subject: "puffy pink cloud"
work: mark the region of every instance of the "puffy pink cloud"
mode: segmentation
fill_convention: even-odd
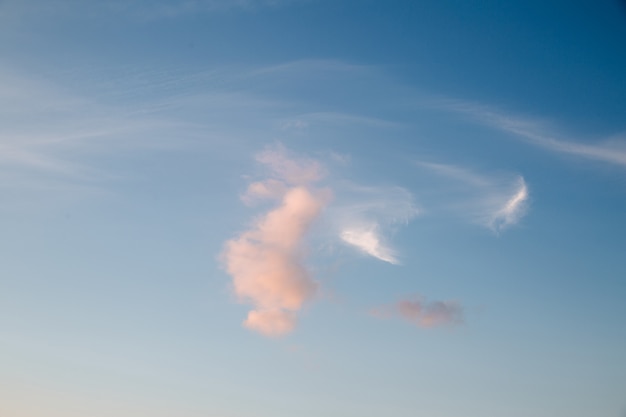
[[[243,324],[248,328],[270,336],[277,336],[291,331],[296,325],[296,312],[300,310],[306,302],[314,297],[318,286],[305,264],[305,237],[311,226],[330,199],[330,191],[326,189],[317,189],[307,185],[297,185],[289,187],[285,185],[280,204],[259,218],[250,229],[226,243],[223,257],[227,272],[231,275],[234,293],[240,301],[250,304],[254,307]],[[281,164],[285,165],[284,169],[287,174],[291,175],[299,172],[298,177],[314,178],[312,164],[306,163],[301,168],[296,161],[287,158],[284,154],[277,153],[268,160],[262,158],[274,172],[282,172]],[[252,188],[262,194],[267,190],[266,186],[256,185]],[[295,180],[284,178],[292,183]]]
[[[260,218],[252,229],[229,241],[226,246],[226,262],[227,270],[232,277],[235,293],[245,300],[251,301],[264,308],[287,308],[293,310],[299,309],[303,303],[315,290],[315,284],[303,264],[302,241],[312,221],[317,217],[325,202],[324,195],[316,195],[303,187],[295,187],[285,194],[281,205]]]
[[[373,316],[381,318],[389,318],[394,316],[398,316],[420,327],[428,328],[440,326],[461,324],[463,321],[463,310],[460,304],[454,301],[427,301],[419,297],[415,297],[407,299],[403,299],[392,305],[375,309],[370,312]]]

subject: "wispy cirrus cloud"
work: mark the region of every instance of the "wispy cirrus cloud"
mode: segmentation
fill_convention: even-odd
[[[90,187],[96,189],[103,183],[119,177],[120,173],[113,173],[93,163],[94,157],[136,148],[155,149],[167,142],[174,144],[167,137],[168,133],[181,128],[182,123],[145,114],[136,114],[137,107],[126,105],[113,106],[100,102],[96,98],[82,96],[41,77],[23,75],[0,67],[0,83],[6,86],[0,90],[0,188],[18,189],[25,193],[30,190],[64,190],[62,194],[74,189],[81,193]]]
[[[528,209],[529,191],[525,180],[521,175],[503,174],[485,175],[460,166],[422,161],[416,161],[417,166],[437,175],[448,179],[462,186],[452,189],[450,193],[452,202],[439,203],[445,205],[454,212],[488,228],[498,233],[516,224],[524,217]]]
[[[419,327],[428,328],[458,325],[464,323],[464,315],[462,306],[457,301],[430,301],[420,296],[413,296],[398,300],[396,303],[375,308],[370,311],[370,315],[380,318],[388,318],[399,317]]]
[[[311,105],[290,94],[292,85],[310,86],[309,81],[325,86],[328,79],[341,83],[356,72],[367,78],[368,70],[359,66],[331,60],[304,60],[266,67],[217,68],[201,71],[186,71],[172,67],[144,68],[126,65],[72,67],[43,74],[4,67],[0,68],[0,83],[5,86],[0,93],[0,187],[27,188],[48,183],[53,189],[66,189],[70,183],[81,183],[80,191],[89,185],[98,189],[111,179],[124,177],[127,173],[108,171],[102,162],[120,153],[165,149],[208,149],[218,143],[229,149],[257,148],[259,142],[267,143],[278,135],[287,137],[292,133],[281,128],[287,120],[296,120],[292,127],[302,127],[309,123],[317,127],[347,130],[360,126],[391,127],[389,123],[353,112],[324,111],[324,104]],[[269,183],[250,185],[259,193],[271,194],[277,191]],[[296,122],[302,114],[309,122]],[[258,86],[272,86],[269,90]]]
[[[250,131],[272,133],[272,121],[289,106],[279,99],[271,99],[250,93],[241,86],[244,70],[231,72],[230,79],[234,84],[220,85],[227,70],[204,71],[187,73],[167,68],[146,69],[124,66],[74,68],[65,72],[58,71],[43,75],[0,66],[0,83],[4,86],[0,91],[0,187],[26,190],[48,188],[69,191],[73,183],[78,193],[90,186],[97,190],[111,180],[135,175],[130,172],[112,172],[103,163],[106,159],[141,151],[205,149],[218,143],[231,147],[241,147],[249,141]]]
[[[448,100],[437,100],[434,106],[468,116],[473,120],[490,127],[512,134],[526,142],[553,152],[578,156],[585,159],[615,164],[626,168],[626,134],[619,134],[605,140],[597,141],[593,143],[585,143],[564,138],[551,127],[544,122],[507,113],[499,109],[481,104],[460,100]]]
[[[498,210],[492,213],[489,224],[492,229],[499,231],[507,227],[515,224],[523,217],[526,212],[528,199],[529,195],[526,183],[522,177],[518,176],[516,180],[515,191]]]
[[[399,263],[395,250],[390,247],[384,240],[380,233],[379,227],[376,223],[364,226],[348,227],[341,231],[340,237],[343,242],[356,248],[365,254],[369,255],[380,260],[393,264]]]
[[[418,209],[412,194],[404,188],[395,186],[366,187],[344,182],[343,186],[344,202],[339,204],[334,210],[333,215],[340,239],[343,243],[356,249],[362,253],[392,264],[399,264],[400,262],[397,251],[389,244],[388,235],[396,226],[406,224],[419,213]]]

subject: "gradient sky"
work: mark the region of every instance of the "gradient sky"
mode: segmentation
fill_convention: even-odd
[[[400,417],[619,417],[626,414],[626,6],[620,1],[314,0],[5,0],[0,2],[0,411],[1,417]]]

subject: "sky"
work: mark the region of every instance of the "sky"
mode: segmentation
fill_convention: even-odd
[[[617,1],[301,0],[113,0],[102,2],[68,0],[2,0],[0,6],[0,413],[4,417],[375,417],[382,416],[457,417],[626,417],[626,3]]]

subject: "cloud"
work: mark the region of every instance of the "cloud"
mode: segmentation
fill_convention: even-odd
[[[461,190],[454,190],[453,194],[461,199],[461,203],[456,202],[449,205],[453,211],[462,216],[470,218],[474,222],[489,228],[498,233],[509,227],[518,223],[528,211],[529,192],[527,184],[521,175],[501,174],[484,175],[463,167],[453,165],[420,161],[416,161],[417,166],[425,169],[441,177],[445,177],[463,186]]]
[[[163,117],[159,120],[145,115],[131,114],[130,105],[111,106],[100,103],[96,100],[78,95],[40,77],[0,68],[0,83],[7,86],[0,91],[0,190],[14,190],[11,205],[24,203],[36,198],[43,192],[52,197],[50,201],[73,200],[75,196],[92,196],[101,193],[103,186],[121,177],[120,172],[114,173],[98,166],[98,156],[107,155],[136,148],[154,149],[166,141],[165,137],[176,129],[180,130],[181,124],[172,122]]]
[[[528,189],[523,177],[518,177],[517,182],[517,190],[498,211],[493,214],[490,224],[491,228],[495,230],[501,230],[509,226],[517,223],[525,213],[528,199]]]
[[[250,304],[252,308],[243,324],[249,329],[268,336],[279,336],[290,332],[296,327],[298,312],[317,295],[319,284],[306,265],[308,252],[305,244],[315,222],[329,226],[329,234],[320,234],[331,242],[337,240],[367,255],[392,264],[399,264],[397,253],[387,242],[386,236],[398,225],[408,222],[418,213],[411,193],[400,187],[366,187],[344,182],[333,182],[333,190],[318,185],[328,175],[325,167],[319,160],[295,155],[278,143],[266,148],[255,156],[255,160],[265,169],[268,177],[257,181],[251,181],[241,198],[246,205],[263,201],[274,204],[245,231],[226,242],[222,257],[225,268],[232,279],[232,289],[239,301]],[[327,215],[325,223],[319,222],[323,212]],[[330,207],[331,198],[334,204]]]
[[[482,124],[514,135],[529,143],[554,152],[579,156],[586,159],[604,162],[626,167],[626,137],[618,135],[609,139],[590,144],[560,138],[558,134],[554,134],[552,129],[544,122],[508,114],[496,108],[461,100],[439,100],[435,106],[466,115]]]
[[[463,310],[460,304],[454,301],[428,301],[419,296],[415,296],[406,299],[402,299],[392,305],[379,307],[370,311],[371,315],[376,317],[383,318],[399,317],[419,327],[428,328],[443,326],[458,325],[464,323]]]
[[[275,117],[276,101],[263,99],[254,95],[222,88],[214,82],[215,74],[211,71],[192,73],[164,68],[143,69],[123,66],[74,68],[66,73],[39,74],[0,66],[0,82],[4,87],[0,92],[0,189],[14,189],[16,200],[28,202],[39,195],[42,189],[61,190],[54,198],[74,200],[79,195],[90,196],[115,187],[114,181],[131,177],[141,177],[142,164],[126,165],[114,173],[108,160],[140,151],[143,156],[148,152],[176,149],[183,151],[203,152],[221,143],[223,152],[245,145],[253,130],[258,137],[263,137],[263,127]],[[226,72],[216,70],[218,78]]]
[[[311,160],[291,157],[281,146],[267,149],[259,154],[256,159],[267,166],[273,174],[281,178],[286,188],[277,206],[258,219],[249,230],[227,242],[223,256],[227,272],[231,275],[234,293],[242,301],[252,304],[253,308],[244,323],[247,328],[269,336],[278,336],[289,332],[295,327],[297,319],[296,314],[316,293],[318,285],[305,265],[305,239],[310,227],[330,200],[330,190],[313,188],[309,183],[322,177],[320,165]]]
[[[342,189],[343,198],[334,209],[332,215],[341,241],[367,255],[392,264],[400,264],[397,253],[387,242],[385,235],[394,230],[397,225],[407,223],[419,213],[411,193],[402,187],[366,187],[345,183]]]
[[[352,228],[347,228],[342,231],[340,235],[341,238],[344,242],[357,248],[366,254],[387,262],[394,264],[398,264],[399,262],[393,250],[383,243],[376,224],[368,226],[370,227],[366,229]]]

